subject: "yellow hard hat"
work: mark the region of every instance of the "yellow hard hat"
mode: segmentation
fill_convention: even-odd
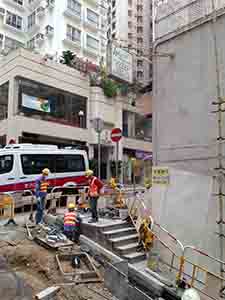
[[[85,173],[86,177],[87,175],[88,177],[93,175],[93,171],[89,169],[89,171],[88,169]]]
[[[75,204],[73,203],[69,203],[68,205],[68,209],[75,209]]]
[[[42,174],[45,175],[49,175],[50,171],[48,168],[46,168],[42,170]]]

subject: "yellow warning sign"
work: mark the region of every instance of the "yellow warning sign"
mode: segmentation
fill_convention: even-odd
[[[169,185],[169,168],[167,167],[153,167],[152,170],[152,185]]]

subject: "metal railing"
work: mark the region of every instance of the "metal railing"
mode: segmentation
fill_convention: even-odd
[[[159,253],[161,262],[169,267],[170,272],[175,271],[176,277],[175,279],[177,283],[185,280],[190,287],[194,287],[203,297],[207,297],[206,299],[218,300],[222,293],[225,285],[225,277],[221,277],[220,272],[221,263],[225,267],[225,262],[224,262],[200,249],[191,245],[185,245],[170,232],[154,220],[154,219],[148,211],[143,200],[134,193],[132,197],[127,197],[126,201],[128,208],[129,214],[138,232],[138,230],[142,220],[147,217],[150,219],[150,226],[149,230],[153,233],[155,238],[158,242],[156,249]],[[198,255],[195,259],[199,262],[193,262],[187,252],[191,250],[191,257]],[[206,258],[209,260],[204,267],[202,262]],[[209,265],[213,266],[214,270],[209,270]]]

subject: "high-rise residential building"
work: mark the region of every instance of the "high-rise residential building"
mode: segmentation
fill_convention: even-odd
[[[152,24],[151,20],[152,10],[152,0],[108,0],[108,39],[128,49],[133,55],[133,63],[134,79],[136,79],[144,85],[148,85],[152,77],[152,66],[150,63],[149,59],[151,55],[152,41]]]
[[[5,53],[12,49],[22,46],[33,49],[42,54],[56,55],[60,56],[63,50],[71,50],[79,56],[87,58],[94,62],[99,62],[101,58],[106,56],[106,46],[107,42],[106,35],[107,28],[106,24],[107,16],[107,12],[106,5],[104,0],[46,0],[42,1],[38,0],[0,0],[0,48]]]

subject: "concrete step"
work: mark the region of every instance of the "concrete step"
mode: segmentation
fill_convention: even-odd
[[[131,264],[139,262],[146,259],[146,254],[142,252],[135,252],[125,255],[123,255],[123,258],[128,260]]]
[[[102,226],[102,230],[103,232],[115,230],[124,228],[131,227],[132,225],[124,221],[121,221],[121,222],[109,225]]]
[[[113,248],[117,249],[120,245],[121,246],[132,243],[138,242],[138,234],[132,234],[130,235],[109,239],[109,242],[113,244]]]
[[[117,247],[116,250],[117,251],[119,255],[123,256],[127,254],[129,254],[133,252],[137,252],[136,251],[138,247],[138,242],[134,243],[132,243]]]
[[[125,236],[132,234],[135,234],[136,233],[136,229],[133,227],[123,227],[125,228],[116,229],[108,231],[105,231],[103,232],[104,234],[108,239],[113,238]]]

